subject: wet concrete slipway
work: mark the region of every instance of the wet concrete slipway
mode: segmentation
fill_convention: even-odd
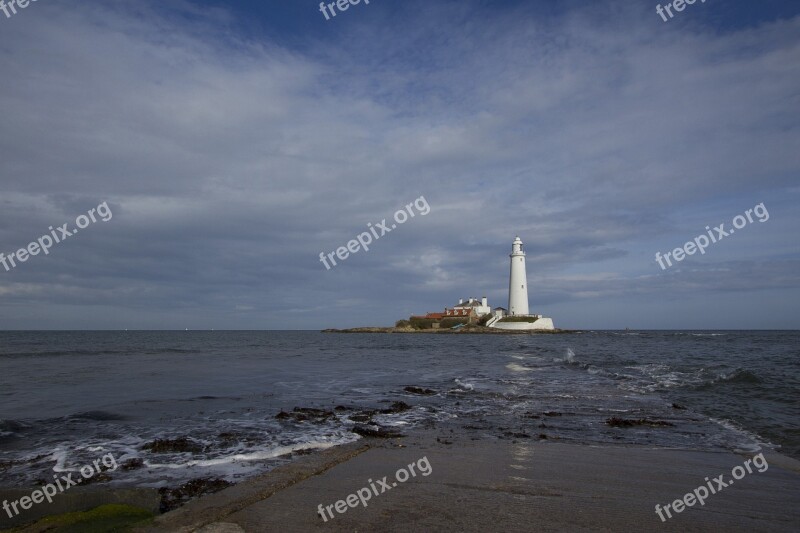
[[[775,453],[764,453],[769,466],[762,472],[755,469],[736,480],[745,470],[734,470],[752,456],[723,452],[707,452],[644,447],[575,445],[525,439],[488,442],[455,437],[448,440],[429,433],[401,439],[367,439],[310,456],[210,496],[204,497],[157,518],[153,524],[139,531],[263,532],[269,531],[617,531],[799,531],[800,522],[800,462]],[[703,506],[689,498],[679,514],[674,511],[675,501],[710,482],[717,492],[706,497]],[[431,469],[426,477],[418,473],[401,484],[394,474],[425,457]],[[363,506],[359,500],[354,506],[339,503],[340,514],[334,505],[369,485],[370,479],[378,489]],[[655,510],[658,503],[662,508],[671,503],[671,518],[660,519]],[[713,479],[721,475],[728,486],[720,489]],[[318,510],[332,505],[324,521]],[[385,476],[389,489],[375,482]]]

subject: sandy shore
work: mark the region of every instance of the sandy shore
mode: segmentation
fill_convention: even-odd
[[[528,439],[510,440],[473,440],[465,436],[444,438],[433,431],[405,438],[363,441],[312,455],[260,477],[200,499],[156,519],[153,525],[138,531],[260,532],[265,531],[700,531],[797,531],[800,527],[800,462],[777,454],[765,453],[769,468],[762,473],[755,470],[706,499],[704,506],[688,507],[663,523],[655,512],[656,503],[664,507],[723,473],[730,482],[732,468],[743,465],[748,456],[725,453],[627,447],[574,445]],[[417,475],[368,500],[366,509],[360,503],[341,514],[332,509],[333,518],[323,521],[317,506],[330,506],[385,476],[393,483],[396,471],[426,456],[431,469],[428,476]]]

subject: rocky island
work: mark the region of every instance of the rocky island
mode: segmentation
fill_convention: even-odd
[[[571,333],[575,331],[556,329],[553,320],[540,314],[530,314],[529,309],[525,255],[522,241],[518,235],[512,243],[512,251],[510,255],[510,264],[508,308],[489,306],[487,297],[462,299],[451,308],[445,307],[444,312],[429,312],[424,315],[417,315],[396,322],[395,327],[361,327],[346,329],[324,329],[324,333],[425,333],[448,334],[494,334],[517,333]]]
[[[506,330],[477,325],[466,325],[455,329],[451,328],[442,329],[438,328],[418,329],[411,326],[391,327],[361,327],[342,329],[329,328],[321,331],[324,333],[395,333],[418,334],[551,334],[574,333],[580,332],[576,330],[548,329],[536,330]]]

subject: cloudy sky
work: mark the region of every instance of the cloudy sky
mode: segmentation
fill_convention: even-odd
[[[78,2],[41,0],[0,21],[0,249],[7,256],[105,202],[113,214],[7,271],[0,265],[0,329],[301,329],[390,324],[411,314],[439,311],[463,297],[488,296],[491,306],[507,305],[509,251],[515,234],[526,243],[531,311],[548,315],[562,328],[615,328],[771,329],[800,328],[800,142],[800,5],[792,1],[713,0],[688,6],[666,23],[657,15],[654,1],[371,0],[327,20],[315,0]],[[769,215],[663,271],[654,259],[725,222],[763,202]],[[422,196],[431,207],[328,270],[319,259]]]

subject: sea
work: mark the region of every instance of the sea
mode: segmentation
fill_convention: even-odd
[[[563,334],[517,335],[338,334],[307,331],[0,332],[0,487],[27,487],[51,481],[54,473],[75,471],[110,453],[124,467],[107,473],[104,482],[112,486],[171,487],[199,478],[220,479],[233,483],[264,472],[304,454],[359,440],[356,426],[400,432],[433,431],[442,438],[509,439],[599,445],[636,445],[681,449],[753,452],[766,447],[800,459],[800,331],[585,331]]]

